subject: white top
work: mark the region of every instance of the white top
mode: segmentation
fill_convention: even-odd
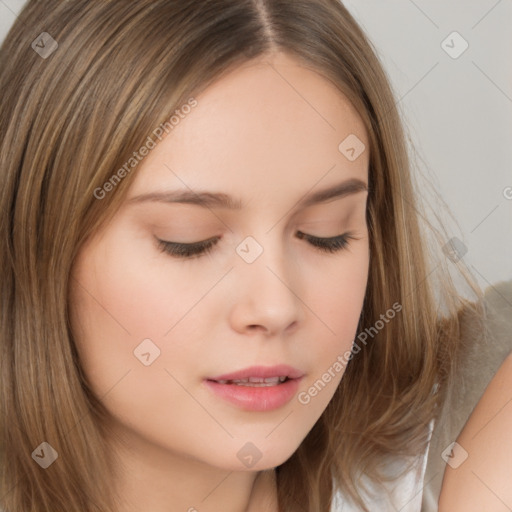
[[[363,499],[370,511],[389,511],[412,512],[420,512],[421,508],[424,482],[423,483],[434,422],[432,419],[429,426],[430,430],[429,441],[425,453],[418,458],[411,470],[398,479],[388,483],[384,483],[383,487],[374,485],[369,482],[367,487],[375,493]],[[359,512],[355,505],[350,501],[344,499],[339,490],[337,490],[333,498],[331,512]],[[390,466],[390,474],[399,469],[404,459],[394,461]]]

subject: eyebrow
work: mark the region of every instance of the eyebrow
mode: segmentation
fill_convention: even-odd
[[[207,208],[224,208],[234,210],[238,210],[242,209],[243,205],[242,201],[234,198],[224,193],[213,192],[200,190],[195,191],[191,190],[177,190],[173,191],[152,192],[138,195],[128,199],[129,203],[139,203],[148,201],[157,202],[187,204],[191,204]],[[328,188],[322,189],[306,195],[297,203],[297,207],[302,207],[302,208],[355,194],[364,191],[368,191],[368,185],[363,181],[356,178],[351,178]]]

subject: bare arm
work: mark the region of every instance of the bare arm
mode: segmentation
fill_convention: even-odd
[[[445,472],[439,502],[439,512],[512,512],[512,353],[504,361],[486,389],[483,395],[468,420],[457,440],[459,446],[455,446]],[[467,451],[467,457],[459,466],[455,468],[466,455]]]

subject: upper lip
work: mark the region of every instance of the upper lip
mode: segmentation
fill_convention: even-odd
[[[216,381],[223,380],[233,380],[244,379],[252,377],[263,378],[267,378],[285,376],[291,379],[303,377],[304,372],[288,365],[280,364],[282,365],[268,366],[253,366],[231,373],[210,377],[207,379]]]

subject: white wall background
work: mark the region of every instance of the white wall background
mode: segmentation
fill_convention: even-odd
[[[499,281],[512,279],[512,0],[360,0],[343,0],[345,4],[364,29],[376,48],[394,87],[400,107],[417,151],[423,162],[422,170],[447,202],[457,220],[460,231],[454,225],[452,235],[461,239],[468,249],[463,259],[484,288]],[[25,0],[0,0],[0,40],[4,37],[24,4]],[[456,56],[465,46],[464,40],[469,46],[463,54]],[[462,36],[449,37],[455,31]]]
[[[512,280],[512,1],[504,0],[342,0],[362,26],[376,47],[390,77],[415,146],[424,163],[422,172],[427,174],[452,211],[461,231],[454,230],[453,235],[461,239],[468,249],[464,260],[484,288],[499,281]],[[470,45],[456,60],[449,56],[441,45],[456,30]],[[447,51],[455,52],[463,46],[456,39],[450,38],[443,46],[454,46]]]

